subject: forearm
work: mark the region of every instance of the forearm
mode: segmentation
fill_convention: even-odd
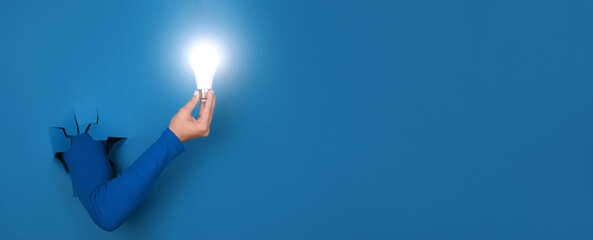
[[[151,189],[165,167],[177,156],[184,151],[184,147],[176,136],[167,128],[158,140],[153,144],[127,169],[118,176],[94,189],[89,196],[89,205],[87,209],[95,222],[101,227],[106,230],[112,230],[118,227],[139,205]]]

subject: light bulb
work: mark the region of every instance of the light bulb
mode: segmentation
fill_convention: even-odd
[[[215,48],[208,44],[200,44],[192,50],[190,57],[191,65],[195,76],[197,88],[199,90],[200,100],[204,103],[206,100],[208,91],[212,89],[212,82],[214,75],[219,63],[219,57],[217,52]]]

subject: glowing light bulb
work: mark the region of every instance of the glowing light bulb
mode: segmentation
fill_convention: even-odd
[[[197,88],[199,91],[200,98],[202,102],[206,101],[208,91],[212,89],[212,82],[214,75],[219,63],[219,58],[218,54],[216,50],[212,45],[206,44],[200,44],[193,49],[190,56],[191,66],[193,70],[195,76]]]

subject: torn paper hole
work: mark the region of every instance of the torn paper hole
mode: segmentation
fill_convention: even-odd
[[[80,134],[89,134],[94,141],[100,142],[104,142],[107,147],[108,156],[107,157],[112,167],[114,166],[112,159],[114,154],[113,154],[126,138],[122,137],[107,137],[103,138],[102,136],[106,136],[105,131],[100,130],[98,126],[99,122],[99,114],[97,108],[90,108],[81,108],[73,109],[73,120],[76,127],[74,130],[69,130],[65,127],[50,127],[49,130],[50,139],[52,144],[53,157],[62,165],[67,173],[70,173],[67,165],[63,158],[63,153],[69,150],[71,146],[71,137]],[[113,175],[117,175],[115,171]]]

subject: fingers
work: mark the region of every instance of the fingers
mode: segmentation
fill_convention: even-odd
[[[195,89],[193,97],[191,98],[181,110],[183,110],[191,114],[191,113],[196,106],[200,101],[200,100],[197,89],[196,91]]]
[[[198,116],[202,116],[202,115],[204,111],[203,111],[205,106],[205,102],[200,101],[200,107]]]
[[[199,116],[200,120],[205,122],[210,123],[212,115],[213,106],[215,101],[215,97],[213,91],[208,91],[208,94],[206,102],[202,111],[202,108],[201,111],[203,114]]]
[[[213,113],[215,106],[216,102],[216,98],[214,93],[212,90],[212,96],[211,94],[212,100],[212,106],[210,110],[210,117],[208,123],[209,126],[211,122],[213,117]]]

